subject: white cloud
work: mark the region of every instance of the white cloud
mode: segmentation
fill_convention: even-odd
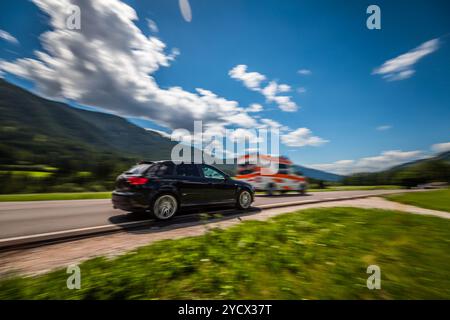
[[[267,102],[271,102],[276,104],[282,110],[288,112],[292,112],[297,111],[298,107],[296,103],[292,101],[290,96],[283,96],[278,94],[285,93],[291,91],[291,87],[286,84],[279,84],[275,81],[271,81],[264,87],[261,86],[262,82],[266,80],[266,76],[260,73],[256,72],[247,72],[248,67],[245,65],[238,65],[229,71],[230,77],[237,80],[242,81],[244,85],[251,90],[259,92],[265,97]]]
[[[384,170],[397,165],[423,158],[426,156],[423,152],[418,150],[412,151],[391,150],[389,151],[385,151],[377,156],[361,158],[356,160],[342,160],[331,163],[318,164],[308,165],[308,167],[344,175],[361,172],[374,172]]]
[[[137,15],[133,8],[117,0],[90,1],[48,0],[34,0],[35,4],[48,15],[51,29],[40,36],[43,50],[36,52],[36,58],[24,58],[9,62],[0,60],[0,71],[4,71],[34,82],[38,92],[47,97],[60,100],[66,98],[83,105],[96,107],[119,115],[149,119],[167,128],[192,128],[194,120],[202,120],[205,124],[218,123],[248,127],[257,125],[256,120],[249,116],[244,108],[240,107],[238,102],[220,97],[208,90],[199,89],[195,92],[190,92],[178,87],[160,88],[153,75],[160,67],[168,67],[179,53],[175,47],[170,54],[166,52],[166,44],[154,36],[146,37],[136,25]],[[66,10],[70,3],[80,6],[83,18],[83,28],[73,31],[67,30],[65,22]]]
[[[147,24],[150,30],[154,33],[158,33],[159,31],[159,29],[155,21],[151,20],[152,19],[147,19]]]
[[[375,128],[377,129],[375,130],[380,131],[386,131],[392,128],[392,126],[390,125],[381,125]]]
[[[297,71],[298,74],[303,75],[310,75],[312,74],[311,70],[307,69],[301,69]]]
[[[181,13],[185,21],[190,22],[191,22],[192,18],[192,14],[191,7],[188,0],[179,0],[179,5]]]
[[[5,31],[0,29],[0,38],[11,43],[15,44],[19,44],[19,41],[13,36],[9,33]]]
[[[256,103],[252,104],[245,110],[249,113],[255,113],[263,111],[263,107],[259,104]]]
[[[299,128],[282,136],[281,135],[281,140],[285,145],[293,147],[314,146],[319,146],[328,142],[328,140],[323,139],[317,136],[313,136],[311,130],[307,128]]]
[[[440,43],[439,39],[432,39],[409,51],[395,58],[391,59],[387,61],[382,65],[374,70],[371,74],[380,74],[385,79],[389,81],[394,81],[406,79],[412,76],[416,72],[413,68],[416,63],[421,59],[439,49]]]
[[[297,110],[298,106],[293,102],[289,96],[280,96],[277,94],[287,92],[291,90],[291,86],[284,84],[279,84],[275,81],[271,81],[268,85],[260,91],[265,97],[268,102],[275,102],[281,110],[288,112],[293,112]]]
[[[261,123],[260,128],[264,128],[269,130],[272,129],[278,129],[281,131],[290,131],[290,129],[286,126],[284,126],[278,122],[272,119],[271,119],[264,118],[260,120]]]
[[[432,151],[437,153],[441,153],[445,152],[450,151],[450,142],[445,142],[447,143],[443,143],[433,144],[431,148]]]
[[[230,77],[234,79],[242,81],[247,88],[257,91],[260,87],[260,83],[266,79],[267,78],[263,75],[257,72],[247,72],[247,66],[242,64],[236,66],[232,69],[229,72]]]

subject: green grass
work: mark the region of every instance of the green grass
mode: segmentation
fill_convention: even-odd
[[[324,189],[308,189],[308,191],[313,192],[337,191],[343,191],[362,190],[387,190],[398,189],[402,189],[402,187],[401,186],[393,185],[376,185],[374,186],[330,186]]]
[[[47,193],[25,194],[8,194],[0,195],[0,202],[11,201],[33,201],[56,200],[69,200],[92,199],[107,199],[111,197],[111,192],[77,192],[73,193]]]
[[[52,172],[34,171],[8,171],[0,170],[0,174],[10,174],[20,176],[26,176],[34,178],[45,178],[50,176],[54,174]]]
[[[440,190],[430,191],[424,192],[410,193],[390,195],[385,197],[389,200],[396,201],[402,203],[430,209],[445,211],[450,212],[450,189],[442,189]]]
[[[339,191],[343,191],[364,190],[385,190],[402,189],[402,187],[401,186],[393,185],[376,185],[374,186],[328,186],[327,188],[321,189],[315,188],[311,188],[306,191],[311,192],[320,192]],[[261,191],[260,191],[256,193],[259,194],[265,194],[265,192]],[[287,192],[290,193],[297,193],[295,192]]]
[[[81,290],[67,290],[66,285],[67,275],[65,269],[34,277],[5,278],[0,283],[0,299],[436,299],[450,299],[450,280],[448,268],[450,264],[450,220],[391,211],[350,208],[322,208],[281,215],[267,221],[248,221],[224,230],[214,229],[202,236],[157,242],[111,260],[106,258],[97,258],[81,263]],[[381,290],[370,290],[366,288],[367,267],[374,264],[381,268]]]

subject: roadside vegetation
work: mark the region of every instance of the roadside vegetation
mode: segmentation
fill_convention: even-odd
[[[314,192],[337,191],[342,191],[363,190],[389,190],[400,189],[404,188],[402,186],[394,185],[373,185],[369,186],[365,185],[358,186],[358,185],[353,186],[337,185],[329,186],[325,188],[314,188],[314,184],[311,188],[307,191]]]
[[[385,196],[388,200],[430,209],[450,212],[450,189],[444,189],[440,190],[416,193],[397,194]]]
[[[66,286],[67,276],[65,269],[34,277],[11,277],[0,280],[0,299],[450,299],[450,279],[447,274],[450,263],[450,220],[385,210],[349,208],[321,208],[280,215],[267,221],[247,221],[225,230],[212,229],[202,236],[157,242],[113,259],[97,258],[81,263],[81,290],[69,290]],[[381,290],[369,290],[365,285],[369,276],[366,272],[368,265],[378,265],[381,270]]]
[[[13,201],[34,201],[57,200],[70,200],[93,199],[107,199],[111,198],[111,192],[110,191],[106,192],[88,192],[66,193],[44,193],[38,194],[40,193],[32,194],[14,194],[0,195],[0,202]]]

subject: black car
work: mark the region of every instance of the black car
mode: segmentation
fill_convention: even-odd
[[[225,205],[232,204],[241,209],[248,209],[254,200],[254,189],[250,184],[235,180],[215,167],[206,164],[182,163],[171,161],[157,161],[140,163],[118,177],[116,181],[116,188],[113,192],[112,197],[113,207],[130,212],[150,212],[155,218],[166,220],[175,215],[180,208],[194,206]]]

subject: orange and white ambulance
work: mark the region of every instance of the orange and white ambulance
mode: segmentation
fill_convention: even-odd
[[[236,179],[242,180],[254,186],[256,190],[265,192],[270,195],[277,191],[281,192],[296,191],[302,194],[305,194],[308,187],[307,179],[304,177],[302,172],[286,157],[275,157],[267,155],[244,155],[238,159]],[[275,170],[273,170],[273,165],[275,162]]]

